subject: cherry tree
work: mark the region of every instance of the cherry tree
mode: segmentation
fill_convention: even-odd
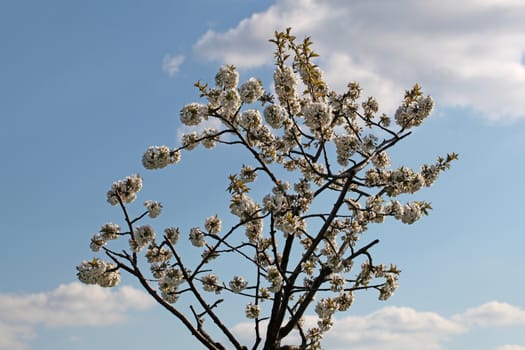
[[[183,125],[201,127],[183,136],[179,147],[151,146],[145,152],[141,161],[146,169],[161,169],[179,162],[183,151],[191,151],[200,144],[206,148],[235,147],[244,151],[246,164],[228,178],[226,183],[233,226],[226,228],[218,215],[203,218],[202,224],[182,233],[178,227],[166,227],[161,234],[143,221],[156,218],[163,207],[158,201],[145,200],[145,210],[135,215],[130,212],[128,204],[134,201],[142,187],[142,178],[137,174],[113,183],[107,194],[108,203],[121,208],[125,226],[107,222],[91,239],[90,249],[105,254],[106,261],[96,257],[77,266],[79,281],[111,288],[119,284],[121,270],[134,276],[150,296],[184,325],[205,348],[214,350],[227,349],[320,349],[322,336],[332,327],[333,314],[349,310],[359,290],[377,291],[380,300],[387,300],[397,288],[400,270],[393,264],[375,263],[371,250],[379,241],[365,239],[365,233],[371,224],[380,224],[389,216],[406,224],[413,224],[430,211],[430,203],[410,199],[415,192],[432,184],[457,156],[454,152],[416,170],[404,166],[392,169],[388,151],[411,134],[429,115],[434,105],[432,98],[423,94],[418,84],[407,91],[393,118],[379,112],[378,102],[372,97],[363,97],[360,85],[352,81],[342,93],[332,91],[324,80],[322,71],[314,62],[317,56],[308,37],[299,43],[289,30],[276,33],[271,42],[275,44],[274,95],[265,90],[260,80],[251,77],[239,86],[239,74],[234,66],[226,65],[219,69],[213,86],[199,82],[195,84],[204,102],[185,105],[179,113]],[[253,325],[252,344],[244,344],[225,322],[221,303],[225,296],[233,296],[244,305],[245,316]],[[237,275],[220,267],[225,256],[237,259],[243,268]],[[270,191],[258,199],[251,190],[259,183],[269,184]],[[111,248],[112,240],[126,240],[124,249]],[[317,323],[304,322],[308,312],[317,314]],[[203,128],[213,119],[220,121],[220,128]],[[179,241],[182,234],[189,242]]]

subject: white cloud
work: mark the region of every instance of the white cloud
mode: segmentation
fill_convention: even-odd
[[[525,51],[525,2],[517,0],[467,0],[459,2],[453,0],[429,1],[407,0],[393,1],[297,0],[277,0],[274,5],[239,22],[237,26],[225,32],[208,31],[194,46],[195,52],[208,59],[233,64],[241,68],[246,68],[272,64],[272,48],[268,41],[275,30],[282,30],[289,26],[293,27],[295,35],[301,38],[306,35],[312,36],[316,50],[321,54],[321,66],[325,71],[328,82],[336,89],[342,89],[350,79],[360,81],[367,93],[375,96],[390,110],[401,97],[404,90],[419,81],[428,93],[432,94],[440,106],[461,106],[470,108],[489,118],[502,120],[525,118],[525,106],[522,101],[525,91],[525,67],[522,61]]]
[[[517,345],[505,345],[498,347],[497,350],[525,350],[525,346]]]
[[[0,349],[27,349],[27,343],[36,336],[35,328],[39,326],[58,327],[109,325],[125,321],[128,310],[142,310],[153,306],[153,301],[146,294],[131,287],[126,286],[111,290],[95,286],[88,286],[77,282],[62,285],[51,291],[47,292],[27,294],[0,294]]]
[[[0,321],[0,349],[4,350],[22,350],[30,348],[27,343],[36,337],[35,332],[32,327],[23,325],[16,325],[5,323]]]
[[[454,316],[452,319],[468,326],[485,327],[505,326],[514,325],[525,325],[525,310],[521,309],[510,304],[496,301],[493,301],[477,307],[469,309],[465,312]]]
[[[482,327],[505,327],[525,324],[524,310],[509,304],[494,301],[469,309],[462,313],[450,317],[446,317],[434,312],[423,312],[407,307],[386,307],[368,315],[350,316],[334,320],[334,327],[323,337],[323,346],[328,349],[335,350],[352,349],[357,350],[441,350],[447,348],[446,341],[453,341],[455,337],[468,336],[469,331]],[[245,343],[249,344],[253,336],[253,323],[246,322],[237,325],[232,329]],[[525,350],[523,345],[508,345],[499,346],[496,350]],[[317,318],[313,316],[305,316],[305,328],[315,326]],[[284,343],[297,344],[301,341],[295,334],[285,339]],[[266,323],[262,323],[262,335],[266,327]]]
[[[361,316],[350,316],[335,320],[333,328],[323,337],[323,346],[328,349],[337,350],[353,349],[358,350],[437,350],[442,349],[440,344],[451,336],[464,333],[467,329],[462,325],[432,312],[421,312],[405,307],[386,307],[369,315]],[[244,337],[248,344],[253,330],[253,323],[242,323],[233,328],[235,333]],[[313,316],[305,316],[305,328],[315,326],[317,318]],[[286,339],[291,344],[297,344],[300,340],[294,335]]]
[[[163,66],[162,64],[163,71],[164,71],[171,77],[175,76],[178,72],[180,69],[180,67],[186,58],[182,55],[166,55],[163,60]]]

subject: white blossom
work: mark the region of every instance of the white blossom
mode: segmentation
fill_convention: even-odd
[[[169,268],[165,270],[163,275],[159,280],[159,288],[161,292],[161,295],[164,300],[169,303],[174,303],[179,299],[178,289],[179,285],[184,282],[184,276],[182,272],[176,268]]]
[[[309,127],[313,134],[317,137],[323,137],[328,140],[331,139],[331,135],[332,133],[329,127],[332,121],[332,114],[331,107],[327,103],[321,102],[309,102],[303,107],[302,112],[304,116],[304,124]]]
[[[106,243],[106,241],[101,234],[95,234],[92,238],[91,240],[90,247],[93,252],[98,252]]]
[[[271,288],[267,288],[272,292],[276,292],[280,290],[283,282],[283,279],[279,271],[276,267],[272,265],[267,268],[267,273],[266,278],[271,284]]]
[[[181,270],[180,270],[176,268],[172,267],[165,270],[163,275],[159,280],[159,285],[161,289],[166,288],[176,288],[181,284],[184,282],[184,275]]]
[[[167,240],[173,245],[174,245],[177,243],[179,236],[179,229],[177,228],[171,227],[164,229],[164,233]]]
[[[390,157],[389,157],[387,152],[385,151],[383,151],[379,153],[372,159],[373,164],[378,168],[385,168],[390,166],[391,164]]]
[[[339,311],[347,311],[350,307],[354,301],[354,297],[351,291],[347,292],[344,292],[340,294],[339,295],[336,299],[338,310]]]
[[[236,89],[231,89],[223,91],[222,90],[219,100],[220,109],[219,109],[218,113],[225,118],[230,121],[235,121],[234,117],[236,116],[242,102],[239,94]]]
[[[417,221],[422,217],[423,213],[420,206],[417,202],[415,202],[410,204],[406,204],[403,209],[403,213],[401,217],[401,221],[406,224],[411,224]]]
[[[118,238],[119,237],[120,229],[119,225],[111,223],[105,223],[101,228],[100,232],[103,239],[107,241],[108,240],[113,240]]]
[[[245,130],[250,131],[248,130],[254,131],[258,129],[262,124],[262,118],[259,111],[255,109],[250,109],[241,113],[239,120],[239,123]]]
[[[217,215],[209,217],[208,217],[205,222],[205,228],[209,233],[214,234],[220,232],[222,224],[221,220],[219,219]]]
[[[257,205],[250,197],[245,194],[238,194],[233,196],[230,203],[230,207],[231,213],[243,219],[251,218],[255,214],[258,209]]]
[[[419,96],[416,101],[410,104],[403,104],[396,110],[395,117],[396,123],[401,127],[407,129],[411,128],[415,126],[419,126],[430,114],[432,110],[434,105],[434,100],[429,96]]]
[[[258,100],[262,96],[264,92],[261,81],[253,77],[239,87],[239,92],[242,102],[251,104]]]
[[[151,263],[159,263],[170,260],[172,256],[171,252],[168,248],[164,247],[159,248],[158,246],[154,245],[150,245],[147,250],[146,253],[146,257],[148,262]]]
[[[322,298],[317,304],[315,308],[315,311],[318,315],[320,319],[330,319],[334,312],[338,310],[338,305],[335,298]]]
[[[240,176],[242,181],[247,182],[245,183],[253,182],[255,181],[257,177],[257,173],[253,167],[249,166],[243,165],[241,169]]]
[[[197,125],[201,123],[202,119],[207,119],[208,115],[208,107],[205,105],[197,103],[191,103],[186,105],[181,109],[180,114],[180,119],[182,123],[186,125],[191,126]]]
[[[155,237],[155,233],[152,227],[148,225],[143,226],[137,226],[134,231],[133,239],[130,239],[130,245],[133,251],[137,252],[141,250],[149,244],[149,243],[154,241]]]
[[[146,208],[150,217],[153,218],[159,217],[157,216],[160,215],[162,208],[162,204],[156,201],[148,200],[144,202],[144,205]]]
[[[80,281],[86,284],[96,284],[102,287],[113,287],[119,284],[120,280],[120,274],[118,269],[116,265],[112,263],[106,262],[95,257],[92,261],[84,261],[79,265],[77,267],[77,276]]]
[[[248,238],[250,243],[255,243],[262,237],[263,225],[263,220],[258,219],[256,220],[252,220],[246,223],[245,228],[246,226],[246,230],[245,233],[247,238]]]
[[[260,313],[260,306],[258,305],[252,304],[251,302],[249,303],[248,303],[245,309],[245,314],[247,318],[252,319],[258,318]]]
[[[340,292],[344,289],[345,285],[345,280],[341,275],[334,273],[329,276],[330,280],[330,287],[331,291],[336,292]]]
[[[142,189],[142,179],[139,174],[135,174],[113,183],[111,189],[107,193],[107,200],[111,205],[115,205],[119,204],[119,196],[123,203],[129,203],[133,202],[136,198],[136,194]]]
[[[219,284],[218,278],[216,275],[212,274],[208,274],[204,276],[203,276],[201,280],[202,286],[203,284],[203,289],[208,292],[212,292],[219,293],[222,288]]]
[[[203,132],[201,136],[202,140],[201,142],[204,147],[208,149],[210,149],[214,148],[216,144],[219,139],[217,135],[217,130],[213,128],[208,128],[203,131]]]
[[[384,277],[386,278],[385,284],[380,288],[380,293],[379,300],[386,300],[390,298],[394,293],[398,286],[397,276],[393,274],[388,274]]]
[[[275,224],[276,228],[283,232],[284,234],[288,235],[292,235],[296,234],[299,235],[306,229],[306,221],[302,220],[299,216],[295,215],[290,211],[287,211],[284,215],[280,215],[275,218]]]
[[[172,164],[179,162],[181,158],[181,154],[180,151],[172,151],[169,147],[165,146],[150,146],[144,154],[142,160],[143,166],[147,169],[160,169]]]
[[[237,293],[241,292],[243,290],[247,287],[248,283],[244,278],[245,277],[238,276],[234,276],[232,280],[229,282],[229,286],[232,291],[232,292]]]
[[[205,245],[204,234],[199,227],[193,227],[195,228],[191,228],[189,236],[189,238],[193,246],[197,247],[201,247]]]
[[[368,99],[362,103],[362,105],[365,117],[369,118],[367,119],[372,119],[374,115],[378,111],[379,107],[378,103],[376,99],[372,97],[368,97]]]
[[[188,151],[190,151],[196,148],[199,144],[199,136],[196,131],[193,131],[193,132],[182,135],[182,144],[184,148]]]
[[[337,161],[340,165],[345,166],[347,165],[349,160],[354,153],[359,149],[359,143],[358,139],[354,136],[346,135],[342,135],[334,138],[334,142],[336,147],[337,157]]]
[[[215,77],[215,81],[217,86],[224,89],[233,89],[237,86],[239,79],[239,74],[236,70],[235,66],[231,65],[226,65],[221,67]]]
[[[277,68],[274,72],[274,82],[275,90],[281,104],[281,105],[286,106],[290,109],[291,113],[295,114],[300,111],[300,107],[299,98],[297,94],[297,83],[294,71],[291,67],[287,66],[281,68]]]
[[[282,106],[275,104],[269,104],[264,110],[263,114],[266,121],[271,127],[275,129],[279,129],[282,125],[286,115],[286,111]]]

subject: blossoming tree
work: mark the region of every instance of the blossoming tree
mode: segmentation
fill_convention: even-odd
[[[121,270],[131,274],[157,302],[170,312],[208,349],[320,349],[322,336],[331,328],[333,314],[348,310],[353,303],[355,291],[377,290],[380,300],[387,300],[395,291],[400,270],[394,265],[375,264],[371,251],[377,240],[360,243],[369,224],[382,223],[388,216],[411,225],[429,212],[430,204],[423,201],[400,202],[423,187],[429,187],[458,155],[452,153],[430,165],[423,164],[418,172],[405,166],[391,170],[388,150],[404,139],[429,116],[434,104],[431,97],[423,95],[418,84],[407,92],[393,119],[384,114],[379,115],[377,101],[372,97],[362,98],[360,85],[352,81],[342,94],[329,89],[318,66],[314,64],[315,53],[308,38],[298,44],[288,28],[270,40],[276,45],[274,81],[275,96],[265,91],[259,79],[251,78],[239,86],[239,75],[234,66],[223,66],[215,76],[215,85],[196,84],[205,103],[192,103],[181,108],[180,119],[184,125],[196,126],[210,119],[219,119],[222,127],[184,135],[180,147],[152,146],[145,153],[141,161],[146,169],[160,169],[179,162],[182,151],[190,151],[200,144],[209,149],[219,145],[244,149],[249,165],[242,165],[237,173],[229,176],[230,211],[236,218],[232,227],[225,229],[218,215],[204,219],[204,225],[192,228],[188,234],[193,250],[181,249],[179,227],[167,227],[158,235],[151,225],[139,224],[146,216],[156,218],[163,208],[158,201],[145,201],[145,211],[134,217],[126,205],[134,201],[142,187],[141,176],[133,175],[114,183],[106,195],[109,204],[121,207],[126,228],[111,223],[104,224],[91,240],[91,250],[104,252],[108,260],[94,258],[77,266],[79,281],[111,288],[119,283]],[[253,321],[253,342],[244,345],[225,323],[220,303],[224,294],[230,294],[244,301],[245,316]],[[235,275],[221,269],[221,259],[225,256],[238,258],[241,266],[251,266],[251,275]],[[249,187],[259,179],[271,184],[271,191],[257,201]],[[108,242],[125,238],[129,241],[124,250],[112,249]],[[317,323],[303,321],[308,310],[317,313]],[[200,255],[198,263],[188,264],[187,254]],[[317,202],[323,202],[322,210],[313,210]],[[207,329],[203,323],[207,318],[212,320]]]

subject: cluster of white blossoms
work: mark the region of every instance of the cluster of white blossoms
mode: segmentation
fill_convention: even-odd
[[[111,205],[115,205],[119,204],[119,196],[123,203],[129,203],[133,202],[136,198],[137,193],[142,189],[142,179],[139,174],[135,174],[113,183],[111,189],[107,193],[107,200]]]
[[[267,194],[263,199],[264,209],[272,214],[277,215],[287,210],[288,208],[288,198],[285,193],[279,192],[272,194]]]
[[[143,226],[137,226],[134,231],[133,237],[129,241],[130,248],[135,252],[141,251],[145,247],[151,242],[155,241],[155,233],[152,227],[148,225]]]
[[[161,292],[162,298],[169,303],[175,303],[178,299],[178,289],[180,285],[184,282],[184,277],[183,272],[176,268],[172,267],[163,270],[161,277],[159,279],[159,288]]]
[[[219,102],[220,108],[218,113],[231,122],[235,122],[235,117],[237,117],[239,109],[240,109],[242,102],[239,92],[235,89],[231,89],[222,91],[219,97]]]
[[[266,274],[266,278],[271,284],[271,286],[267,289],[270,291],[275,293],[281,289],[283,282],[283,278],[281,274],[276,266],[272,265],[267,268]]]
[[[181,109],[180,114],[180,118],[181,122],[185,125],[192,126],[199,125],[203,119],[208,119],[208,107],[205,105],[197,103],[191,103],[186,105]]]
[[[449,167],[450,161],[456,159],[457,155],[453,154],[448,156],[447,160],[439,158],[437,163],[432,165],[422,165],[419,173],[407,167],[401,167],[395,170],[381,169],[389,165],[390,161],[388,155],[380,156],[383,152],[374,157],[376,168],[369,168],[365,175],[365,182],[367,186],[384,187],[388,196],[393,197],[403,194],[408,193],[412,194],[418,191],[423,187],[430,187],[436,180],[441,172]],[[377,158],[379,157],[383,158],[378,162]]]
[[[159,247],[154,244],[150,244],[146,252],[146,258],[148,262],[152,264],[155,263],[161,263],[169,261],[172,257],[172,253],[168,248],[164,247]]]
[[[389,156],[387,152],[386,151],[382,151],[372,158],[372,162],[375,167],[380,168],[386,168],[390,166],[391,165],[391,161]]]
[[[400,272],[395,265],[392,265],[388,268],[383,264],[373,266],[368,262],[364,262],[361,266],[361,271],[357,278],[359,283],[364,286],[366,286],[371,282],[373,278],[384,278],[385,281],[379,289],[380,293],[379,298],[381,300],[386,300],[391,297],[394,293],[398,286],[398,276]]]
[[[234,89],[238,84],[239,80],[239,74],[236,69],[234,65],[225,65],[220,68],[215,77],[215,81],[217,86],[221,88],[226,90],[230,89]]]
[[[338,304],[335,298],[333,298],[327,297],[329,298],[324,298],[320,300],[317,304],[315,308],[315,311],[320,319],[330,319],[333,314],[338,310]]]
[[[380,300],[384,300],[382,301],[389,299],[394,293],[398,286],[398,280],[397,275],[393,274],[387,274],[385,277],[385,284],[380,289],[379,301]]]
[[[219,284],[219,280],[217,276],[214,274],[207,274],[201,278],[201,282],[204,290],[208,292],[212,292],[219,293],[222,289],[222,288]]]
[[[248,286],[248,282],[246,281],[244,277],[240,276],[234,276],[232,280],[229,282],[229,286],[232,292],[236,293],[240,293],[242,291]]]
[[[259,129],[262,125],[262,118],[259,111],[255,109],[250,109],[245,111],[240,114],[239,122],[240,126],[244,128],[247,131],[253,131]]]
[[[434,100],[429,96],[420,96],[412,102],[408,104],[404,104],[399,107],[396,111],[395,115],[395,119],[398,125],[406,129],[421,125],[421,124],[430,114],[434,106]]]
[[[120,274],[116,264],[106,262],[97,258],[93,258],[93,260],[88,261],[84,261],[79,265],[77,267],[77,276],[80,281],[86,284],[96,284],[102,287],[113,287],[119,284],[120,280]]]
[[[378,111],[379,107],[378,103],[376,99],[372,97],[368,97],[368,99],[362,103],[363,111],[365,117],[369,119],[373,119],[375,115]]]
[[[412,224],[419,220],[423,215],[423,212],[421,207],[419,203],[418,202],[414,202],[412,203],[408,203],[403,206],[403,210],[401,216],[401,221],[406,224]]]
[[[302,232],[306,231],[306,221],[301,218],[300,216],[296,215],[291,211],[287,211],[282,215],[280,215],[275,218],[275,227],[281,231],[286,235],[296,235],[300,236]]]
[[[120,227],[116,224],[110,223],[106,223],[101,227],[100,232],[94,235],[91,240],[90,247],[92,251],[97,252],[108,242],[106,241],[117,239],[119,236],[120,231]]]
[[[254,244],[258,242],[261,238],[263,233],[264,223],[262,219],[255,219],[257,220],[252,220],[247,222],[245,225],[245,234],[248,239],[250,243]]]
[[[205,238],[204,240],[205,235],[199,227],[190,228],[189,239],[194,247],[203,247],[206,243]]]
[[[354,299],[354,295],[351,291],[349,292],[344,292],[340,294],[336,297],[336,301],[338,306],[338,310],[341,311],[346,311],[350,308],[353,303]]]
[[[164,234],[167,241],[174,245],[176,244],[179,238],[180,234],[179,229],[174,227],[169,227],[164,230]]]
[[[216,234],[221,231],[222,225],[220,218],[216,215],[207,218],[204,226],[208,233],[212,234]]]
[[[328,141],[332,138],[333,134],[333,128],[331,128],[331,124],[333,119],[333,116],[331,108],[329,104],[322,102],[309,102],[303,107],[302,112],[304,116],[304,124],[309,127],[312,134],[318,138],[321,138]]]
[[[162,204],[160,202],[149,200],[148,200],[144,202],[144,206],[145,206],[148,212],[148,214],[151,218],[155,218],[159,216],[161,212],[162,208]]]
[[[264,90],[261,81],[253,77],[244,83],[239,87],[239,92],[242,102],[250,104],[255,102],[264,94]]]
[[[278,67],[275,71],[273,76],[274,80],[275,91],[282,106],[288,109],[291,113],[295,114],[299,112],[301,107],[299,97],[297,93],[297,81],[292,67],[287,66],[283,67]]]
[[[231,213],[237,216],[243,220],[249,219],[254,217],[259,209],[258,205],[248,195],[244,194],[238,194],[233,196],[230,202],[230,206]]]
[[[345,287],[346,282],[344,278],[344,277],[337,273],[334,273],[329,276],[330,286],[330,290],[334,292],[342,292]]]
[[[269,104],[264,110],[264,116],[265,120],[272,128],[277,129],[281,128],[286,117],[286,111],[281,105],[275,104]]]
[[[205,148],[210,149],[214,148],[218,140],[217,135],[218,131],[216,129],[212,128],[206,128],[202,133],[200,137],[201,141],[201,143]]]
[[[337,161],[340,165],[344,166],[348,165],[349,159],[360,149],[360,145],[359,141],[356,136],[350,135],[342,135],[334,138],[334,143],[336,147],[337,157]]]
[[[245,314],[247,318],[252,319],[258,318],[260,313],[260,306],[252,303],[248,303],[245,309]]]
[[[166,146],[150,146],[144,154],[142,160],[143,166],[147,169],[160,169],[172,164],[178,163],[181,158],[181,154],[179,150],[172,150]]]
[[[189,133],[182,135],[182,145],[185,149],[189,151],[195,149],[199,144],[199,137],[198,132],[194,131]]]

